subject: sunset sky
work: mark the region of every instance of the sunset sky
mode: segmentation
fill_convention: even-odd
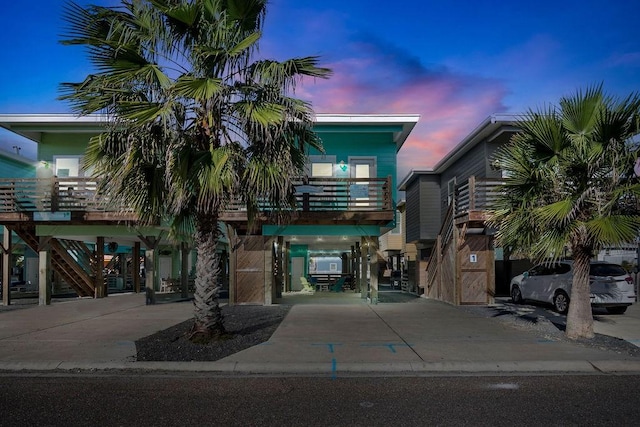
[[[634,0],[435,1],[423,0],[388,2],[365,0],[271,0],[259,55],[266,58],[283,59],[295,56],[321,55],[323,65],[334,69],[331,80],[310,82],[298,88],[297,95],[312,102],[317,113],[400,113],[421,114],[421,120],[399,154],[398,178],[403,178],[410,170],[431,167],[485,118],[494,113],[518,113],[556,103],[560,97],[601,82],[611,95],[624,96],[640,88],[640,1]],[[26,2],[4,2],[0,19],[0,113],[69,113],[68,105],[57,100],[59,83],[82,80],[91,71],[82,48],[60,45],[62,0],[37,0]],[[0,145],[9,150],[15,142],[2,132]],[[116,5],[114,0],[82,1],[78,4]]]

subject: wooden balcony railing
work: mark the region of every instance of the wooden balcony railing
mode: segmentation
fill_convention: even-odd
[[[96,181],[89,178],[78,177],[62,178],[55,177],[53,178],[16,179],[0,179],[0,213],[31,212],[84,211],[105,211],[109,209],[108,199],[104,197],[96,197]],[[123,210],[121,206],[116,210]]]
[[[391,177],[385,178],[310,178],[293,182],[296,192],[297,210],[303,212],[340,211],[389,211],[393,209],[391,186]],[[246,211],[246,207],[239,198],[233,199],[225,211],[229,213]],[[260,211],[268,211],[270,207],[266,204],[259,205]]]
[[[503,181],[499,179],[482,179],[471,176],[468,181],[461,184],[456,187],[455,209],[455,216],[458,217],[473,211],[483,211],[488,209],[499,193],[501,185]]]
[[[112,205],[107,196],[96,193],[97,183],[94,179],[81,177],[59,178],[55,177],[42,179],[0,179],[0,215],[5,214],[33,212],[68,212],[72,211],[93,212],[132,212],[128,207]],[[385,178],[309,178],[295,182],[297,205],[298,211],[306,212],[313,211],[393,211],[391,177]],[[246,212],[246,206],[238,198],[231,201],[226,211],[232,213]],[[264,211],[269,211],[269,206],[265,204],[259,207]]]

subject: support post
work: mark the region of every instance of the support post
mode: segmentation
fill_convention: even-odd
[[[442,266],[443,262],[442,251],[442,239],[441,235],[437,235],[436,248],[437,276],[436,299],[442,300],[442,296],[443,270]]]
[[[227,234],[229,245],[229,296],[228,305],[235,305],[236,301],[236,288],[237,278],[236,274],[237,264],[237,237],[234,230],[231,226],[227,225]]]
[[[140,293],[140,265],[141,267],[140,258],[140,250],[141,246],[139,241],[134,242],[132,257],[132,272],[133,288],[136,293]]]
[[[370,299],[372,304],[377,304],[378,300],[378,247],[379,245],[377,236],[371,236],[367,239],[368,241],[368,247],[369,269],[370,273],[369,277]]]
[[[104,236],[98,236],[96,240],[96,273],[95,278],[94,289],[95,297],[99,298],[107,296],[108,291],[107,289],[108,287],[104,279],[103,273],[104,269]]]
[[[361,239],[360,258],[359,262],[360,278],[360,285],[361,297],[365,298],[369,297],[368,293],[369,289],[367,281],[368,261],[368,244],[364,235]]]
[[[284,275],[284,288],[285,292],[291,291],[291,285],[290,262],[290,242],[285,242],[284,263],[283,271]]]
[[[277,286],[277,282],[274,270],[276,262],[275,257],[278,255],[274,253],[274,243],[278,237],[263,237],[264,266],[264,305],[271,305],[273,302],[275,291],[275,287]]]
[[[276,287],[275,292],[275,298],[281,298],[282,296],[284,281],[284,262],[283,260],[285,252],[284,247],[284,236],[278,236],[276,242],[277,240],[277,247],[275,252],[276,260],[276,279],[275,283]]]
[[[11,231],[5,226],[3,229],[2,258],[2,299],[3,305],[8,306],[11,304],[11,275],[12,259],[11,255],[12,251],[12,246]]]
[[[39,246],[39,299],[38,303],[42,306],[51,304],[52,285],[51,278],[51,249],[49,243],[50,237],[45,237],[40,239]]]
[[[157,285],[156,263],[156,245],[149,246],[151,247],[146,247],[145,254],[145,271],[146,275],[145,280],[145,287],[152,290],[157,291],[159,290],[159,285]],[[156,240],[152,236],[150,239]]]
[[[476,187],[475,175],[474,177],[473,175],[469,177],[468,182],[469,205],[468,212],[469,210],[469,212],[476,209],[475,202],[476,197],[475,193]]]
[[[361,293],[361,298],[366,298],[366,294],[363,291],[361,280],[361,267],[360,269],[361,253],[360,242],[355,242],[353,262],[354,285],[357,291]]]

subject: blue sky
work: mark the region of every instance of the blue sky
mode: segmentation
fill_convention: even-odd
[[[260,56],[281,59],[294,56],[321,55],[323,64],[335,70],[331,80],[311,82],[298,88],[298,96],[310,100],[318,113],[421,113],[421,120],[399,155],[399,179],[411,169],[432,166],[486,117],[494,113],[517,113],[544,106],[590,85],[602,83],[609,94],[623,96],[640,89],[640,3],[636,0],[569,0],[499,1],[495,0],[443,1],[415,0],[394,3],[368,0],[270,0]],[[0,17],[0,113],[69,113],[68,105],[56,100],[59,82],[81,81],[90,70],[81,48],[60,45],[62,0],[36,0],[27,2],[7,2]],[[79,0],[80,4],[115,5],[116,0]],[[0,133],[0,144],[10,148],[13,143]]]

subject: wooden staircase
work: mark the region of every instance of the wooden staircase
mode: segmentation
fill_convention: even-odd
[[[494,302],[495,288],[495,263],[492,236],[484,233],[468,233],[469,226],[478,224],[477,218],[468,217],[462,220],[454,215],[455,207],[455,202],[450,205],[439,232],[426,269],[426,280],[423,286],[426,297],[437,299],[456,305],[488,304]]]
[[[95,270],[97,266],[96,260],[90,249],[82,242],[71,240],[52,238],[48,242],[50,247],[51,255],[51,265],[55,272],[72,288],[76,291],[79,296],[95,296]],[[13,226],[9,228],[13,231],[35,252],[39,252],[40,243],[35,230],[35,226]]]
[[[442,259],[448,248],[448,245],[453,241],[455,229],[454,224],[454,205],[452,202],[448,209],[437,236],[436,244],[433,250],[427,266],[426,283],[419,286],[425,289],[425,293],[429,294],[437,279],[441,272],[442,264]],[[440,292],[439,289],[435,289],[435,293],[439,296]]]

